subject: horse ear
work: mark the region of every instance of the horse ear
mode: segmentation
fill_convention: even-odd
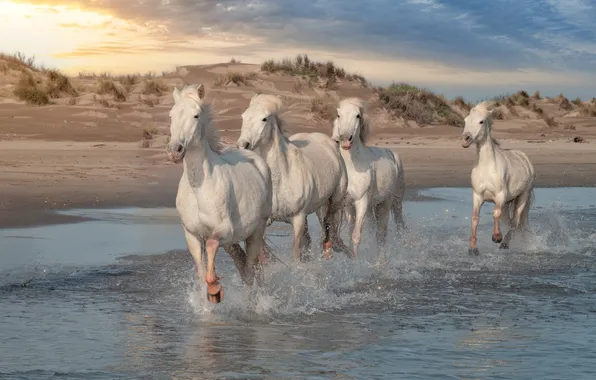
[[[205,97],[205,88],[203,84],[199,84],[199,86],[197,88],[197,92],[199,99],[203,100]]]
[[[180,99],[180,92],[176,86],[173,91],[173,98],[175,103],[177,103]]]
[[[261,93],[255,93],[251,98],[249,105],[252,105],[256,99],[259,95]]]

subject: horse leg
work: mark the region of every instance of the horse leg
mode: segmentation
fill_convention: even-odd
[[[312,239],[309,233],[308,226],[307,216],[305,216],[304,219],[304,231],[302,237],[300,248],[302,252],[308,251],[311,249]]]
[[[500,220],[503,209],[505,198],[504,194],[498,194],[494,201],[495,205],[493,212],[494,225],[492,239],[493,243],[501,243],[503,239],[503,235],[501,234],[500,227]]]
[[[403,197],[394,197],[393,202],[391,206],[391,209],[398,232],[402,229],[406,228],[404,219],[403,218]]]
[[[323,250],[322,252],[324,259],[328,260],[333,257],[331,237],[332,233],[332,228],[336,226],[335,213],[336,215],[336,207],[333,206],[330,200],[325,207],[325,212],[323,220],[322,243]]]
[[[205,278],[202,249],[202,242],[194,235],[185,228],[184,229],[185,237],[190,252],[194,260],[197,267],[197,274],[199,279],[201,280]]]
[[[265,227],[264,225],[259,228],[245,241],[246,247],[246,257],[245,266],[243,269],[244,274],[243,278],[245,286],[249,287],[253,285],[256,273],[257,286],[261,286],[263,282],[263,274],[259,267],[259,253],[262,249],[262,244]]]
[[[301,239],[304,233],[303,231],[306,223],[306,214],[300,213],[292,218],[292,223],[294,231],[293,253],[293,257],[296,261],[301,262],[302,260],[302,252],[300,248],[301,244]]]
[[[375,206],[376,228],[376,233],[377,243],[379,250],[379,258],[384,259],[386,255],[385,251],[386,243],[387,231],[389,216],[391,210],[391,206],[388,202],[384,202],[379,204]]]
[[[472,216],[471,235],[469,241],[469,248],[468,253],[471,255],[479,255],[479,252],[477,248],[477,235],[476,237],[478,222],[479,224],[479,214],[482,204],[483,206],[484,201],[483,197],[473,192],[473,211]]]
[[[219,282],[219,279],[216,274],[215,267],[215,258],[217,250],[219,247],[219,239],[215,238],[210,238],[206,240],[206,248],[208,259],[207,268],[206,281],[208,285],[207,290],[207,297],[210,302],[215,303],[220,303],[223,299],[223,289]]]
[[[320,224],[322,233],[321,232],[320,243],[324,245],[325,237],[324,233],[325,231],[325,218],[328,212],[328,209],[327,204],[325,204],[315,211],[315,213]]]
[[[364,219],[368,210],[369,206],[369,200],[366,195],[360,199],[355,202],[355,218],[354,229],[352,233],[352,240],[354,253],[354,257],[357,257],[359,242],[360,242]]]
[[[223,246],[223,248],[230,256],[233,260],[235,265],[241,276],[243,282],[246,282],[245,279],[244,269],[246,265],[247,258],[246,253],[242,247],[238,243],[227,246]]]
[[[529,210],[529,203],[530,193],[526,193],[521,195],[515,199],[514,208],[514,219],[510,228],[502,242],[498,248],[504,249],[508,249],[511,240],[514,235],[518,232],[521,227],[524,227],[525,217],[527,220],[527,213]]]

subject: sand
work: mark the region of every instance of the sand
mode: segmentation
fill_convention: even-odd
[[[42,107],[26,105],[5,95],[0,105],[0,228],[23,227],[51,223],[76,222],[78,218],[56,214],[51,211],[73,208],[144,207],[173,207],[182,166],[166,162],[164,152],[168,123],[167,113],[172,105],[170,92],[149,96],[137,90],[138,94],[129,96],[128,100],[110,108],[91,102],[69,106],[66,102]],[[563,122],[557,127],[548,127],[541,121],[527,116],[495,122],[494,133],[504,147],[520,149],[527,153],[536,167],[538,187],[567,186],[594,186],[596,182],[596,151],[596,119],[557,111],[556,117]],[[376,122],[370,143],[394,149],[403,159],[409,196],[414,196],[416,189],[427,187],[469,187],[471,170],[475,159],[475,148],[463,149],[459,144],[460,128],[447,126],[407,127],[379,111],[373,114]],[[294,78],[261,74],[247,86],[229,86],[214,88],[212,84],[217,75],[226,74],[228,65],[211,65],[205,67],[187,66],[162,79],[166,85],[203,82],[207,89],[207,99],[214,103],[215,119],[225,141],[234,142],[239,134],[241,113],[254,93],[260,91],[281,94],[289,110],[285,116],[294,131],[322,131],[330,134],[330,124],[320,119],[312,110],[311,100],[315,93],[296,93]],[[324,102],[332,102],[343,96],[373,97],[371,90],[346,84],[333,91],[323,92]],[[233,65],[235,70],[247,72],[257,69],[251,65]],[[571,142],[576,135],[583,137],[584,143]],[[84,93],[79,98],[95,99]],[[84,86],[91,87],[89,79]]]

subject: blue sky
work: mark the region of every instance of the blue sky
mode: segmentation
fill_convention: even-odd
[[[538,90],[555,95],[562,92],[571,97],[595,97],[596,73],[596,0],[360,0],[314,0],[310,1],[284,0],[88,0],[74,1],[45,0],[38,3],[79,5],[85,9],[108,13],[117,18],[146,28],[153,37],[154,50],[174,55],[184,51],[190,62],[172,62],[172,65],[201,62],[210,57],[235,56],[247,61],[256,63],[268,58],[309,51],[314,58],[333,58],[338,64],[360,72],[377,83],[405,81],[439,90],[450,96],[463,94],[472,99],[521,89]],[[119,44],[128,55],[136,52],[134,42],[128,38],[105,45],[82,45],[60,52],[60,59],[87,55],[91,57],[114,54]],[[209,41],[208,48],[200,44],[189,44],[190,39]],[[141,56],[147,49],[136,51],[139,63],[147,60]]]

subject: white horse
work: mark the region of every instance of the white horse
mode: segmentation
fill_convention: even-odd
[[[374,212],[377,230],[376,234],[378,243],[384,248],[386,239],[389,214],[391,211],[398,229],[405,226],[402,213],[402,206],[405,190],[405,180],[402,162],[398,154],[386,148],[366,146],[368,136],[370,132],[370,121],[364,113],[365,103],[359,98],[346,98],[339,103],[337,118],[333,121],[333,128],[332,137],[341,148],[341,154],[345,162],[348,174],[347,206],[349,207],[350,230],[355,257],[357,253],[365,216]]]
[[[211,303],[219,303],[223,298],[223,290],[215,271],[215,255],[220,245],[231,255],[246,287],[253,284],[259,253],[262,247],[267,220],[271,212],[272,200],[272,189],[270,169],[264,160],[255,153],[234,148],[224,150],[213,124],[210,105],[204,103],[205,87],[201,84],[186,86],[180,91],[176,88],[173,93],[174,104],[169,113],[171,138],[166,148],[169,160],[176,162],[183,161],[183,173],[179,183],[176,205],[184,230],[187,244],[197,266],[199,279],[205,278],[207,285],[207,297]],[[207,253],[207,273],[204,277],[202,249],[204,243]],[[246,252],[238,245],[244,240]]]
[[[473,193],[473,207],[471,236],[469,243],[469,254],[478,255],[476,232],[479,219],[480,208],[486,200],[495,204],[493,215],[494,219],[493,242],[500,243],[500,248],[508,248],[513,234],[518,230],[526,230],[528,226],[528,215],[533,199],[533,191],[535,176],[535,170],[527,155],[517,150],[504,150],[500,145],[491,135],[493,109],[489,109],[489,103],[485,101],[476,105],[465,119],[465,127],[461,137],[461,147],[468,148],[475,142],[477,150],[476,164],[471,173],[471,181]],[[499,222],[502,217],[510,227],[504,238],[500,230]]]
[[[293,258],[302,262],[303,241],[308,240],[306,220],[307,215],[316,212],[323,227],[323,256],[328,260],[331,256],[331,247],[343,249],[344,245],[339,238],[339,225],[343,201],[347,187],[347,178],[345,165],[334,142],[327,135],[320,133],[298,133],[287,138],[285,123],[279,114],[282,106],[281,98],[273,95],[257,94],[252,97],[247,109],[243,112],[241,134],[237,142],[238,147],[255,151],[266,160],[271,170],[273,187],[273,203],[271,220],[290,222],[294,228]]]

